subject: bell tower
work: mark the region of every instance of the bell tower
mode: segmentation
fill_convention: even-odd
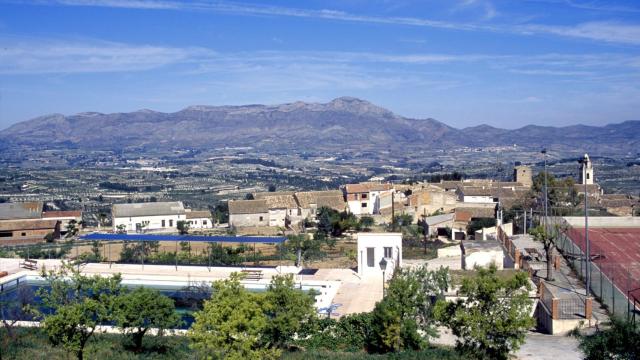
[[[587,153],[586,155],[585,153],[584,157],[581,162],[580,174],[581,184],[585,184],[589,185],[594,184],[594,172],[592,163]]]

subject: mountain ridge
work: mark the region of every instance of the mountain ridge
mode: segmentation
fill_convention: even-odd
[[[148,109],[115,113],[84,112],[72,115],[54,114],[41,116],[15,124],[0,132],[0,138],[12,146],[64,147],[69,144],[82,148],[119,149],[135,147],[158,147],[162,148],[228,146],[254,146],[258,148],[289,149],[306,148],[316,150],[374,147],[395,149],[399,148],[476,147],[498,145],[515,145],[527,147],[554,147],[567,149],[579,147],[592,151],[630,152],[634,146],[640,147],[640,121],[632,120],[602,126],[574,125],[559,127],[529,125],[516,129],[503,129],[484,124],[458,129],[432,118],[415,119],[401,116],[365,100],[352,97],[340,97],[326,103],[295,102],[275,105],[252,104],[248,105],[224,105],[220,106],[194,105],[175,112],[160,112]]]

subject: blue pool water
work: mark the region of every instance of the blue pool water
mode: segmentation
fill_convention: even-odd
[[[151,280],[129,280],[122,281],[122,285],[130,288],[134,288],[142,286],[156,289],[162,294],[174,300],[176,311],[182,318],[182,330],[190,327],[194,320],[193,314],[202,308],[203,302],[211,297],[212,292],[211,283],[183,282]],[[37,320],[29,313],[22,310],[23,305],[30,305],[45,313],[51,310],[44,308],[41,300],[38,296],[38,290],[48,288],[47,284],[41,278],[33,276],[26,276],[0,285],[0,310],[4,318],[28,321]],[[261,292],[266,291],[266,284],[244,284],[248,290],[254,292]],[[323,287],[303,285],[301,290],[306,291],[313,289],[319,292]],[[316,297],[317,302],[320,297]]]

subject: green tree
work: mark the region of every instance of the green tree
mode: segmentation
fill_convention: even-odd
[[[296,254],[296,266],[302,266],[306,262],[322,258],[325,254],[321,250],[321,239],[312,239],[306,234],[299,234],[297,235],[289,235],[287,239],[286,245],[289,251]]]
[[[399,215],[394,216],[394,219],[393,224],[395,228],[411,225],[413,222],[413,215],[404,213]]]
[[[640,327],[632,322],[612,317],[610,326],[586,336],[579,336],[580,344],[580,348],[584,351],[587,360],[610,360],[608,359],[633,360],[640,359]]]
[[[434,297],[441,297],[448,287],[449,283],[448,268],[443,268],[433,271],[428,271],[425,267],[415,269],[398,269],[389,283],[386,295],[382,301],[376,304],[372,315],[371,330],[369,345],[370,350],[382,353],[404,350],[419,350],[425,348],[428,343],[428,338],[437,335],[434,325],[432,299]]]
[[[373,217],[369,216],[362,216],[360,219],[360,227],[364,229],[364,231],[370,231],[370,229],[375,223]]]
[[[318,223],[317,230],[316,234],[320,237],[324,238],[329,236],[332,232],[333,228],[332,217],[332,209],[324,207],[321,207],[318,211]]]
[[[497,274],[496,266],[492,266],[488,269],[477,268],[477,276],[464,279],[459,293],[463,298],[453,302],[438,300],[434,312],[436,319],[451,329],[453,334],[459,338],[456,345],[458,349],[468,357],[483,359],[508,359],[511,352],[516,351],[524,341],[527,329],[534,325],[534,319],[530,316],[532,304],[528,294],[530,287],[527,273],[519,272],[509,279],[501,279]]]
[[[273,277],[271,282],[265,294],[264,309],[266,315],[268,319],[268,324],[264,332],[265,340],[269,346],[282,349],[286,347],[292,340],[303,324],[312,320],[316,317],[316,311],[314,307],[314,298],[315,294],[309,294],[295,287],[294,279],[292,274]]]
[[[190,223],[184,220],[178,220],[176,226],[177,224],[177,229],[180,235],[187,235],[189,232],[190,227]]]
[[[161,294],[157,290],[140,287],[132,291],[118,297],[115,304],[115,311],[114,315],[117,326],[121,328],[124,334],[128,336],[137,352],[141,351],[143,338],[148,331],[152,328],[158,329],[160,335],[163,330],[174,328],[180,325],[181,321],[180,316],[175,312],[175,308],[173,300]]]
[[[123,291],[120,274],[109,277],[103,277],[96,275],[91,277],[83,275],[69,264],[65,263],[58,271],[43,271],[42,275],[49,286],[41,288],[38,293],[45,307],[51,309],[52,313],[42,313],[35,311],[39,316],[43,318],[42,325],[50,340],[55,346],[60,345],[66,350],[75,354],[79,360],[83,359],[85,346],[87,342],[93,335],[98,325],[112,319],[114,304],[116,299]]]
[[[263,310],[263,295],[249,292],[239,281],[240,276],[234,274],[230,278],[214,282],[212,298],[204,303],[203,309],[195,314],[195,321],[187,334],[192,342],[191,347],[200,352],[206,359],[278,359],[281,353],[278,349],[269,349],[262,340],[263,334],[268,325],[268,319]]]
[[[555,242],[556,238],[552,233],[548,231],[542,226],[538,226],[528,231],[535,241],[542,243],[546,256],[546,265],[547,269],[546,280],[549,281],[554,281],[553,270],[553,250],[555,246]]]

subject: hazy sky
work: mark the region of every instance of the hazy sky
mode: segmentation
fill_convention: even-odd
[[[358,96],[405,116],[434,118],[459,128],[484,123],[509,129],[529,124],[553,125],[602,124],[640,118],[640,3],[636,0],[322,0],[231,2],[227,1],[99,0],[64,0],[0,1],[0,130],[14,123],[48,113],[71,114],[84,111],[121,112],[147,108],[171,113],[187,106],[260,103],[273,104],[299,100],[324,102],[340,96]]]

